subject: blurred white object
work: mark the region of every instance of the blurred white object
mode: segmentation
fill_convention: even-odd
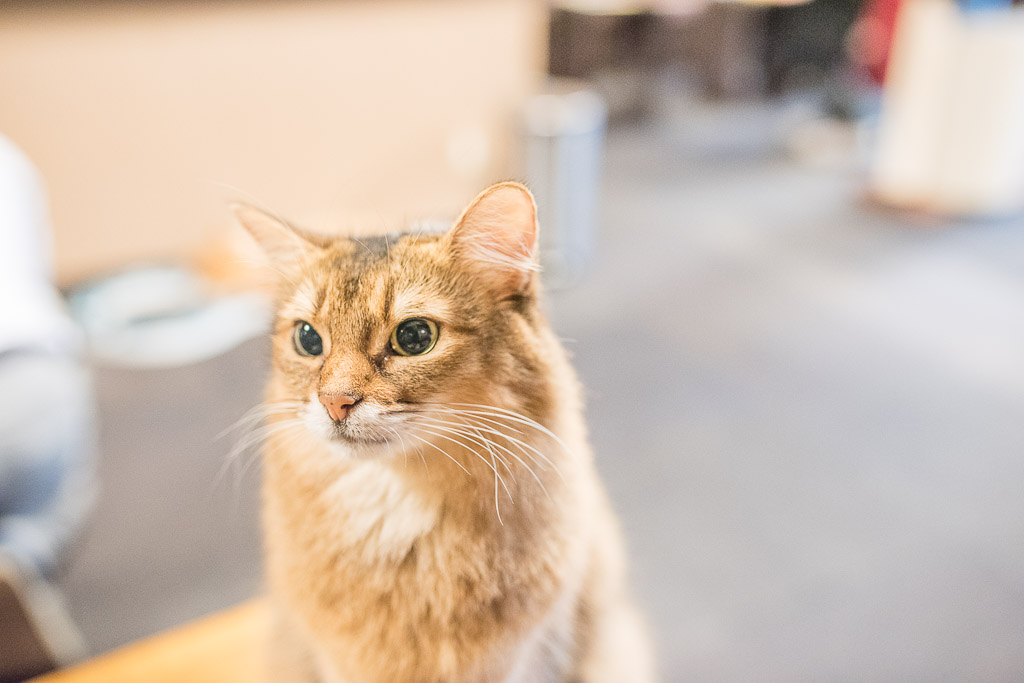
[[[887,204],[949,215],[999,216],[1024,211],[1024,81],[1024,12],[1013,10],[963,14],[947,0],[907,0],[897,24],[887,78],[878,143],[869,185],[874,197]]]
[[[265,334],[270,322],[270,306],[265,296],[253,293],[212,298],[206,294],[204,281],[191,271],[174,267],[152,267],[128,271],[79,288],[69,297],[72,311],[86,333],[90,353],[95,360],[108,365],[127,367],[173,367],[202,361],[228,351],[249,338]]]
[[[76,350],[79,341],[77,333],[64,312],[62,302],[52,285],[51,240],[46,199],[42,181],[34,167],[19,149],[5,137],[0,136],[0,352],[16,349],[33,349],[59,353]]]
[[[526,104],[524,114],[526,153],[526,178],[537,200],[541,258],[546,281],[555,286],[567,285],[580,276],[590,258],[597,217],[597,200],[608,110],[603,99],[577,82],[568,80],[554,80],[546,91],[530,98]]]

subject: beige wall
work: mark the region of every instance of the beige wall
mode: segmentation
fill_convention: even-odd
[[[98,8],[82,2],[0,9],[0,131],[21,146],[44,172],[51,196],[59,278],[65,283],[132,260],[188,255],[224,228],[228,199],[244,198],[301,221],[391,226],[410,218],[451,214],[486,183],[508,175],[515,112],[524,95],[536,85],[544,67],[545,17],[542,3],[517,0],[391,0],[372,2],[107,3]]]

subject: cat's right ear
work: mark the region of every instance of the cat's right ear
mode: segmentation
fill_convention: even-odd
[[[312,241],[280,219],[262,210],[241,202],[235,202],[229,206],[236,219],[256,241],[270,262],[278,266],[300,263],[320,247]]]
[[[523,185],[516,182],[503,182],[493,185],[477,196],[464,211],[448,235],[449,249],[471,267],[482,281],[486,283],[501,296],[523,294],[531,288],[539,267],[537,259],[537,231],[536,208],[532,193]]]

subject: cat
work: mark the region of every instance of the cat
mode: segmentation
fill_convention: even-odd
[[[296,230],[272,215],[246,205],[234,205],[235,216],[261,246],[278,277],[271,375],[267,391],[267,435],[264,447],[263,521],[268,584],[276,621],[271,680],[332,683],[647,682],[654,679],[652,658],[643,624],[626,585],[624,555],[618,525],[592,463],[577,380],[541,309],[535,200],[524,185],[505,181],[483,191],[444,234],[418,232],[362,239],[323,236]]]

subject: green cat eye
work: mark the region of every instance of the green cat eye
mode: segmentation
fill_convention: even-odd
[[[295,324],[293,335],[293,344],[296,351],[300,356],[313,357],[323,354],[323,346],[322,339],[317,331],[307,322],[300,321]]]
[[[435,347],[438,337],[438,327],[433,321],[423,318],[410,318],[398,324],[391,334],[390,342],[394,353],[405,356],[413,356],[426,354]]]

